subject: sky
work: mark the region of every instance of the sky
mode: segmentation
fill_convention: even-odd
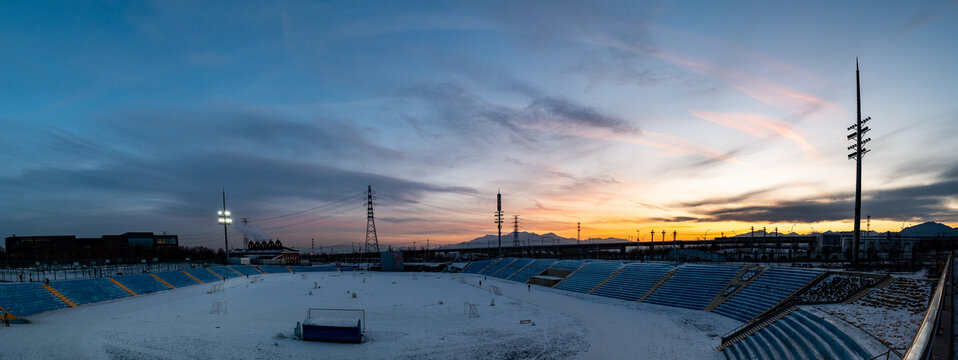
[[[507,234],[518,214],[520,230],[574,237],[581,222],[581,237],[616,237],[649,241],[649,231],[676,231],[680,240],[747,233],[752,228],[801,233],[852,229],[856,163],[847,159],[847,127],[856,121],[855,66],[859,59],[863,116],[871,116],[868,149],[863,164],[863,217],[871,215],[871,230],[893,231],[929,220],[958,226],[958,68],[958,1],[811,2],[565,1],[389,2],[344,1],[196,2],[163,1],[57,2],[34,1],[0,3],[0,235],[71,234],[87,237],[141,230],[179,235],[181,246],[222,247],[223,229],[216,224],[223,193],[236,223],[229,228],[232,247],[243,237],[280,239],[285,245],[303,248],[364,243],[366,227],[365,190],[372,185],[379,242],[396,246],[455,243],[495,232],[496,191],[502,191]]]

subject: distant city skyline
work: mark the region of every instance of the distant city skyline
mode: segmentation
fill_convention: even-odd
[[[222,228],[216,224],[223,189],[233,218],[229,243],[241,247],[243,231],[281,240],[294,248],[362,244],[365,238],[365,188],[377,191],[376,221],[380,245],[453,244],[495,232],[496,191],[503,192],[504,233],[512,231],[512,215],[520,214],[520,230],[576,238],[576,223],[582,222],[582,237],[644,237],[664,230],[685,239],[748,232],[752,226],[783,232],[850,231],[854,214],[855,166],[847,157],[846,127],[855,121],[855,58],[861,62],[863,116],[872,116],[869,149],[863,165],[863,220],[871,215],[871,230],[892,231],[931,220],[958,227],[958,123],[954,84],[958,84],[957,2],[728,3],[523,1],[459,2],[294,2],[276,3],[214,2],[188,3],[152,2],[78,3],[24,2],[0,4],[0,183],[0,236],[73,234],[84,236],[140,231],[179,234],[181,246],[223,247]]]

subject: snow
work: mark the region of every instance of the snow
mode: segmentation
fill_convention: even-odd
[[[877,290],[851,304],[837,304],[817,305],[813,307],[832,315],[866,332],[887,346],[894,349],[903,349],[909,346],[917,332],[924,315],[934,282],[929,280],[895,276],[895,281],[883,288]]]
[[[201,359],[226,358],[247,359],[291,359],[314,358],[319,354],[332,359],[620,359],[643,358],[668,359],[724,359],[716,349],[722,335],[740,323],[711,313],[621,301],[535,286],[529,291],[526,285],[492,278],[483,280],[483,287],[477,286],[481,276],[464,276],[465,282],[459,282],[460,275],[425,273],[313,273],[264,275],[262,281],[250,283],[244,277],[225,281],[225,291],[207,294],[210,284],[206,284],[30,316],[31,324],[0,329],[1,359]],[[363,345],[306,342],[293,338],[295,323],[305,319],[307,307],[366,309],[365,339]],[[212,302],[226,300],[228,313],[210,314]],[[463,309],[465,301],[477,305],[480,318],[469,318]],[[498,286],[505,296],[495,296],[487,289],[489,285]],[[315,281],[321,289],[312,288]]]

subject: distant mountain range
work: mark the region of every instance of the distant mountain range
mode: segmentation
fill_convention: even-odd
[[[531,245],[552,244],[600,243],[608,243],[625,242],[625,239],[611,237],[607,238],[585,239],[578,241],[573,238],[562,237],[553,233],[540,234],[527,232],[520,232],[518,236],[519,243],[523,246]],[[464,242],[445,246],[442,248],[461,248],[494,247],[498,246],[498,235],[486,235]],[[502,234],[502,247],[510,247],[514,244],[513,232]]]

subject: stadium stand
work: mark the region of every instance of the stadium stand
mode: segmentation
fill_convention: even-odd
[[[354,267],[338,267],[334,265],[323,265],[319,266],[290,266],[289,268],[295,272],[320,272],[343,271],[352,271]]]
[[[228,279],[238,277],[242,275],[226,266],[213,266],[207,269],[209,269],[224,279]]]
[[[588,261],[585,260],[560,260],[553,264],[548,268],[552,269],[575,270],[580,267]]]
[[[775,305],[825,272],[824,271],[775,267],[771,267],[756,279],[733,295],[713,311],[730,318],[745,322]]]
[[[541,273],[555,263],[556,259],[537,259],[514,274],[508,277],[507,280],[515,281],[523,283],[528,282],[530,277]]]
[[[800,295],[799,299],[804,303],[832,303],[844,301],[853,295],[860,292],[864,289],[875,285],[882,280],[881,276],[867,274],[869,275],[850,274],[832,273],[820,282],[816,284],[807,291]]]
[[[490,259],[486,260],[477,261],[470,263],[467,267],[462,270],[462,273],[477,274],[481,271],[487,267],[494,261],[497,259]]]
[[[740,266],[705,265],[695,264],[687,264],[679,267],[673,275],[644,301],[655,304],[699,310],[703,310],[721,291],[726,285],[740,270]]]
[[[245,275],[249,276],[262,274],[262,273],[251,266],[249,265],[230,265],[229,267]]]
[[[134,274],[130,275],[123,275],[112,278],[131,290],[138,294],[144,294],[168,290],[171,288],[164,284],[149,274]]]
[[[132,296],[133,295],[117,286],[108,279],[104,278],[98,278],[94,279],[86,279],[51,282],[49,285],[64,296],[78,305],[86,304]]]
[[[26,316],[48,311],[61,309],[69,306],[45,289],[38,283],[21,283],[19,284],[6,284],[0,285],[0,306],[14,316]]]
[[[589,292],[607,278],[620,267],[622,266],[622,262],[597,260],[590,262],[558,283],[555,288],[574,292],[585,293]]]
[[[199,284],[200,283],[180,271],[168,271],[164,272],[159,272],[154,274],[156,275],[171,285],[178,288],[183,287]]]
[[[259,265],[261,266],[257,266],[262,270],[267,273],[290,273],[290,272],[285,266],[273,265]]]
[[[196,268],[192,269],[186,270],[186,272],[201,281],[205,283],[213,282],[218,281],[223,279],[215,275],[205,268]]]
[[[789,314],[769,326],[734,344],[723,349],[727,357],[732,360],[747,359],[768,359],[772,360],[801,359],[869,359],[873,356],[857,343],[851,337],[829,321],[815,314],[796,308],[792,308]]]
[[[496,262],[490,265],[486,268],[479,272],[479,274],[484,275],[491,275],[507,266],[516,260],[515,258],[502,258]]]
[[[666,275],[670,271],[674,268],[672,265],[664,263],[630,263],[612,278],[592,293],[601,296],[620,299],[630,301],[636,301],[642,297],[652,286]]]
[[[514,261],[510,264],[500,270],[490,275],[498,278],[505,279],[512,275],[527,265],[533,262],[533,259],[525,258],[521,258]]]

